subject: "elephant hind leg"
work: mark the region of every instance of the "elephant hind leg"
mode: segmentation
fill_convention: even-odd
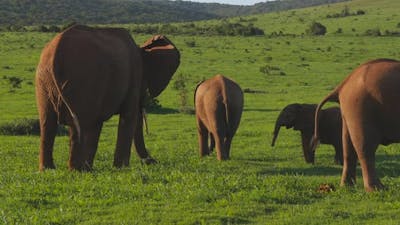
[[[57,116],[55,112],[50,107],[50,103],[48,103],[47,107],[39,108],[40,128],[40,136],[41,134],[40,140],[39,163],[39,170],[42,171],[45,169],[54,169],[55,167],[53,159],[53,152],[54,142],[57,131],[58,124],[57,123]]]
[[[347,185],[352,186],[355,184],[356,180],[356,175],[357,157],[353,144],[350,137],[347,125],[344,118],[343,117],[342,124],[342,131],[343,153],[343,168],[342,173],[341,184],[342,186]]]
[[[209,147],[209,151],[210,153],[214,150],[215,146],[215,141],[214,137],[210,131],[209,133],[210,143]]]
[[[368,192],[385,188],[379,179],[376,172],[375,161],[375,153],[377,148],[379,144],[379,133],[374,128],[370,127],[368,128],[358,129],[357,137],[354,137],[351,135],[353,142],[354,147],[356,151],[361,167],[362,171],[364,186],[365,190]]]
[[[198,118],[197,120],[198,132],[199,151],[200,157],[202,157],[210,154],[211,147],[209,150],[208,143],[209,132],[203,122]],[[211,141],[213,140],[210,134],[210,137]]]
[[[220,128],[213,132],[214,139],[215,137],[215,142],[217,157],[218,160],[228,160],[229,158],[230,139],[226,137],[226,133],[224,128]],[[229,145],[227,144],[229,141]]]

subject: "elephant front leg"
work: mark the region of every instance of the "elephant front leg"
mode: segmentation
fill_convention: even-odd
[[[343,154],[342,145],[338,144],[334,146],[335,150],[335,154],[334,163],[338,165],[343,165]]]
[[[311,150],[309,144],[310,146],[312,136],[311,133],[307,132],[305,132],[301,131],[302,145],[303,152],[304,158],[306,162],[306,163],[310,163],[314,164],[315,160],[315,152]]]
[[[84,164],[83,166],[85,170],[91,170],[93,167],[93,163],[95,155],[97,151],[99,139],[103,123],[95,124],[92,128],[85,131],[85,136],[84,134],[83,140],[84,144],[83,149],[85,157]]]
[[[144,138],[143,133],[143,122],[142,117],[143,115],[141,111],[139,114],[139,115],[136,128],[134,134],[134,142],[136,151],[143,164],[153,164],[158,162],[150,156],[145,146]]]
[[[352,142],[350,138],[349,132],[345,121],[343,117],[342,127],[342,131],[343,153],[343,168],[341,182],[341,186],[346,186],[344,185],[353,186],[356,182],[356,174],[357,156]]]
[[[115,152],[114,157],[114,161],[113,165],[118,168],[120,168],[123,166],[127,166],[129,165],[131,150],[132,141],[134,132],[134,122],[133,118],[128,116],[120,115],[119,123],[118,128],[118,132],[117,143]]]

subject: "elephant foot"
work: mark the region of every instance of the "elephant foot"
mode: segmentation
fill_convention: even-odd
[[[379,180],[375,181],[374,183],[367,185],[364,186],[366,192],[371,192],[383,190],[387,190],[387,186],[386,188]]]
[[[220,161],[225,161],[230,160],[230,157],[228,156],[220,156],[222,157],[218,157],[216,158]]]
[[[88,172],[92,171],[92,164],[91,166],[88,162],[84,162],[82,163],[70,163],[69,166],[69,170],[72,171],[84,172]]]
[[[356,184],[356,182],[355,178],[345,178],[347,179],[342,179],[340,185],[340,186],[345,187],[343,186],[352,187]]]
[[[204,157],[212,155],[211,154],[211,152],[207,151],[209,152],[202,152],[200,155],[200,157]]]
[[[153,164],[157,164],[159,162],[153,158],[149,156],[149,157],[141,159],[141,163],[147,165]]]
[[[45,164],[39,166],[39,171],[43,171],[49,169],[56,169],[55,165],[53,164],[55,163],[49,163]]]

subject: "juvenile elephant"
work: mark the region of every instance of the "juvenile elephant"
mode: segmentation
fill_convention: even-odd
[[[70,129],[70,156],[68,165],[71,170],[91,170],[103,122],[115,114],[119,114],[118,134],[114,160],[114,167],[128,166],[129,162],[131,145],[133,139],[138,156],[146,163],[152,163],[156,161],[151,158],[145,147],[143,135],[142,106],[143,100],[147,90],[152,97],[157,96],[164,90],[180,63],[180,55],[173,43],[164,36],[155,36],[145,42],[142,47],[138,47],[130,35],[126,30],[117,28],[92,28],[81,25],[74,25],[54,37],[45,47],[42,52],[36,75],[36,96],[40,122],[41,133],[39,163],[39,169],[55,168],[53,160],[53,147],[58,123],[68,125]]]
[[[375,153],[379,144],[386,145],[400,141],[400,104],[398,104],[400,97],[400,62],[395,60],[385,59],[377,59],[366,63],[358,67],[318,105],[315,116],[315,132],[311,148],[315,149],[318,140],[319,128],[319,119],[322,106],[328,101],[337,101],[340,105],[342,116],[342,130],[344,160],[343,171],[341,181],[341,185],[354,185],[356,177],[356,173],[357,157],[361,165],[364,184],[366,191],[372,191],[376,189],[381,189],[384,187],[377,176],[375,166]]]
[[[197,85],[194,97],[195,101],[196,117],[198,130],[199,148],[201,157],[210,154],[216,144],[217,160],[229,160],[231,143],[233,137],[239,125],[243,108],[243,93],[239,85],[233,81],[221,75],[216,75],[214,77],[204,81]],[[208,146],[208,137],[210,137],[210,146]]]
[[[276,122],[271,146],[274,146],[281,126],[285,126],[287,129],[292,128],[301,132],[302,144],[303,152],[306,163],[314,163],[315,153],[314,151],[310,151],[310,144],[314,131],[314,117],[317,106],[316,104],[300,104],[296,103],[288,105],[282,110],[277,119]],[[343,164],[342,143],[342,123],[341,119],[340,108],[336,107],[332,107],[321,111],[319,127],[319,137],[321,143],[333,145],[335,149],[335,156],[334,160],[336,164]]]

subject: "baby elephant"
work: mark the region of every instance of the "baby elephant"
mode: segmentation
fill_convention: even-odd
[[[217,156],[217,160],[224,160],[229,159],[231,142],[234,135],[239,125],[243,108],[243,93],[238,84],[222,75],[216,75],[216,76],[202,82],[197,85],[194,96],[198,131],[200,156],[209,155],[216,144]],[[208,137],[210,137],[210,146],[208,146]]]
[[[276,122],[273,139],[271,145],[274,146],[277,137],[281,126],[286,126],[287,129],[292,128],[301,132],[303,151],[305,159],[307,163],[314,163],[315,152],[311,150],[309,146],[314,132],[314,117],[317,104],[302,104],[294,103],[286,106],[281,112]],[[324,144],[330,144],[334,146],[336,152],[335,157],[335,164],[343,164],[342,139],[342,123],[340,109],[339,107],[333,107],[321,111],[321,116],[319,119],[319,130],[320,142]]]

